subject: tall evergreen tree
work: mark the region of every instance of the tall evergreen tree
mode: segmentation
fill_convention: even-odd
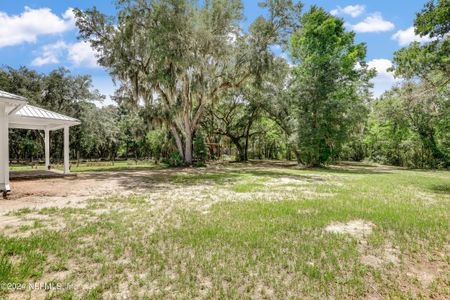
[[[374,73],[369,71],[365,62],[366,48],[365,44],[354,44],[354,32],[346,32],[343,20],[333,16],[321,8],[314,6],[301,17],[301,29],[294,33],[291,39],[291,55],[297,66],[294,67],[294,80],[291,93],[296,102],[298,110],[298,132],[300,159],[307,165],[316,166],[330,161],[338,155],[342,145],[348,139],[350,128],[360,116],[354,114],[356,107],[362,105],[367,95],[368,81]]]

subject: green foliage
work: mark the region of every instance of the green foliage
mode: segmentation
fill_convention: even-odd
[[[402,48],[394,53],[394,68],[396,76],[402,76],[408,79],[417,78],[428,82],[435,88],[440,88],[447,89],[450,82],[450,61],[449,57],[450,49],[450,17],[450,2],[447,0],[430,0],[425,6],[421,12],[417,14],[415,22],[415,30],[417,35],[424,36],[428,36],[434,38],[432,41],[423,45],[417,42],[412,43],[409,47]]]
[[[215,133],[228,138],[238,151],[238,155],[237,159],[241,161],[248,161],[248,142],[250,138],[260,133],[254,129],[254,125],[261,116],[261,105],[254,100],[259,95],[252,86],[248,86],[237,91],[233,92],[224,93],[215,106],[208,109],[203,124],[204,127],[213,126]]]
[[[80,137],[80,142],[83,148],[83,157],[89,158],[94,157],[107,158],[113,160],[115,159],[120,142],[119,140],[121,134],[119,126],[119,121],[120,117],[116,106],[108,106],[100,108],[96,107],[94,104],[83,106],[83,113],[80,118],[81,122],[81,128],[83,133]]]
[[[291,149],[289,148],[290,144],[286,139],[286,135],[277,123],[270,118],[263,116],[255,125],[255,131],[260,133],[252,139],[250,153],[250,158],[257,159],[291,159],[290,154]]]
[[[408,159],[397,159],[396,164],[406,165],[416,167],[445,167],[450,165],[449,128],[450,101],[449,96],[450,70],[450,61],[449,57],[450,49],[450,2],[445,0],[432,0],[427,2],[421,12],[417,14],[415,22],[415,30],[417,35],[433,37],[433,40],[422,45],[416,42],[396,52],[394,56],[394,68],[395,74],[409,80],[400,88],[388,93],[386,97],[393,98],[396,104],[395,110],[396,119],[390,118],[392,114],[381,113],[390,120],[391,133],[395,132],[397,139],[398,145],[405,145],[405,149],[401,154]],[[385,151],[391,153],[392,148],[388,147]]]
[[[169,142],[166,137],[166,133],[162,130],[152,130],[147,133],[147,141],[150,152],[151,157],[154,157],[156,162],[158,162],[161,158],[161,156],[166,148],[167,148]]]
[[[449,166],[450,148],[448,144],[448,136],[450,108],[449,93],[437,93],[429,92],[425,84],[405,83],[403,85],[387,93],[372,104],[372,111],[370,115],[366,140],[368,155],[371,159],[384,163],[410,167],[429,167],[433,168]]]
[[[180,167],[185,165],[183,159],[178,152],[172,152],[169,156],[164,162],[171,167]]]
[[[425,5],[421,12],[416,15],[416,18],[414,23],[416,32],[422,36],[427,35],[431,37],[443,37],[450,32],[450,1],[446,0],[429,0]]]
[[[291,41],[291,56],[297,64],[294,68],[294,78],[291,92],[296,102],[298,110],[298,142],[301,160],[306,164],[314,166],[330,162],[338,156],[343,143],[348,140],[351,129],[360,116],[353,113],[362,110],[363,101],[367,94],[359,91],[367,89],[368,81],[373,74],[367,70],[367,66],[364,60],[366,52],[365,44],[354,44],[354,33],[345,31],[344,22],[321,9],[314,6],[301,17],[302,29],[293,34]]]
[[[141,115],[143,110],[139,108],[129,109],[121,105],[119,107],[112,105],[100,107],[95,105],[105,97],[93,88],[91,78],[87,76],[72,75],[67,69],[58,69],[51,72],[47,75],[38,73],[23,67],[17,70],[9,67],[0,69],[0,89],[27,97],[32,104],[70,116],[77,118],[81,121],[80,125],[71,128],[71,147],[76,155],[72,157],[89,159],[94,158],[113,160],[118,156],[127,158],[130,153],[136,159],[152,156],[160,158],[162,149],[167,148],[167,144],[159,150],[150,148],[146,135],[147,127]],[[42,160],[44,155],[44,140],[43,133],[36,130],[11,130],[10,149],[10,155],[11,159],[31,161]],[[51,158],[54,163],[61,159],[61,151],[63,143],[61,131],[51,132]],[[165,140],[161,139],[161,143]]]
[[[201,132],[196,132],[193,144],[194,150],[193,148],[194,154],[195,166],[199,167],[203,167],[206,166],[206,162],[208,158],[208,149],[205,140],[204,134]]]

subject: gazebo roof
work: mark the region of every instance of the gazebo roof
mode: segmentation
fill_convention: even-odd
[[[79,123],[79,120],[74,118],[70,117],[54,112],[45,109],[30,105],[25,105],[15,113],[15,116],[34,118],[41,119],[55,120]]]
[[[0,91],[0,102],[5,102],[10,106],[7,110],[9,113],[9,128],[15,128],[49,130],[55,130],[63,128],[66,126],[72,126],[80,124],[80,120],[38,107],[27,104],[27,99],[23,97],[2,91]]]
[[[0,98],[8,99],[12,100],[27,101],[27,99],[21,96],[20,96],[3,91],[0,90]]]
[[[63,133],[64,147],[64,175],[70,174],[70,141],[69,137],[70,133],[69,127],[80,124],[80,120],[34,106],[28,104],[26,98],[2,91],[0,91],[0,191],[4,196],[11,191],[9,179],[9,128],[15,128],[44,130],[44,141],[45,163],[47,169],[50,165],[50,130],[64,129]]]

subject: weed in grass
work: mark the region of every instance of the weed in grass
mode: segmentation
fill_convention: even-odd
[[[27,214],[29,214],[33,212],[33,210],[29,208],[24,208],[14,211],[11,212],[6,215],[10,216],[23,216]]]

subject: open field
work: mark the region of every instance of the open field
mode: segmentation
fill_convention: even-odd
[[[90,299],[106,298],[113,299],[136,298],[152,299],[233,298],[368,298],[372,299],[397,298],[428,298],[445,299],[449,297],[450,265],[450,171],[414,171],[367,164],[343,164],[326,169],[305,170],[291,164],[279,162],[213,165],[207,168],[116,170],[108,172],[88,172],[79,174],[77,178],[14,182],[11,200],[0,200],[0,282],[50,282],[62,284],[63,288],[58,290],[0,290],[0,295],[15,299],[39,298]]]

